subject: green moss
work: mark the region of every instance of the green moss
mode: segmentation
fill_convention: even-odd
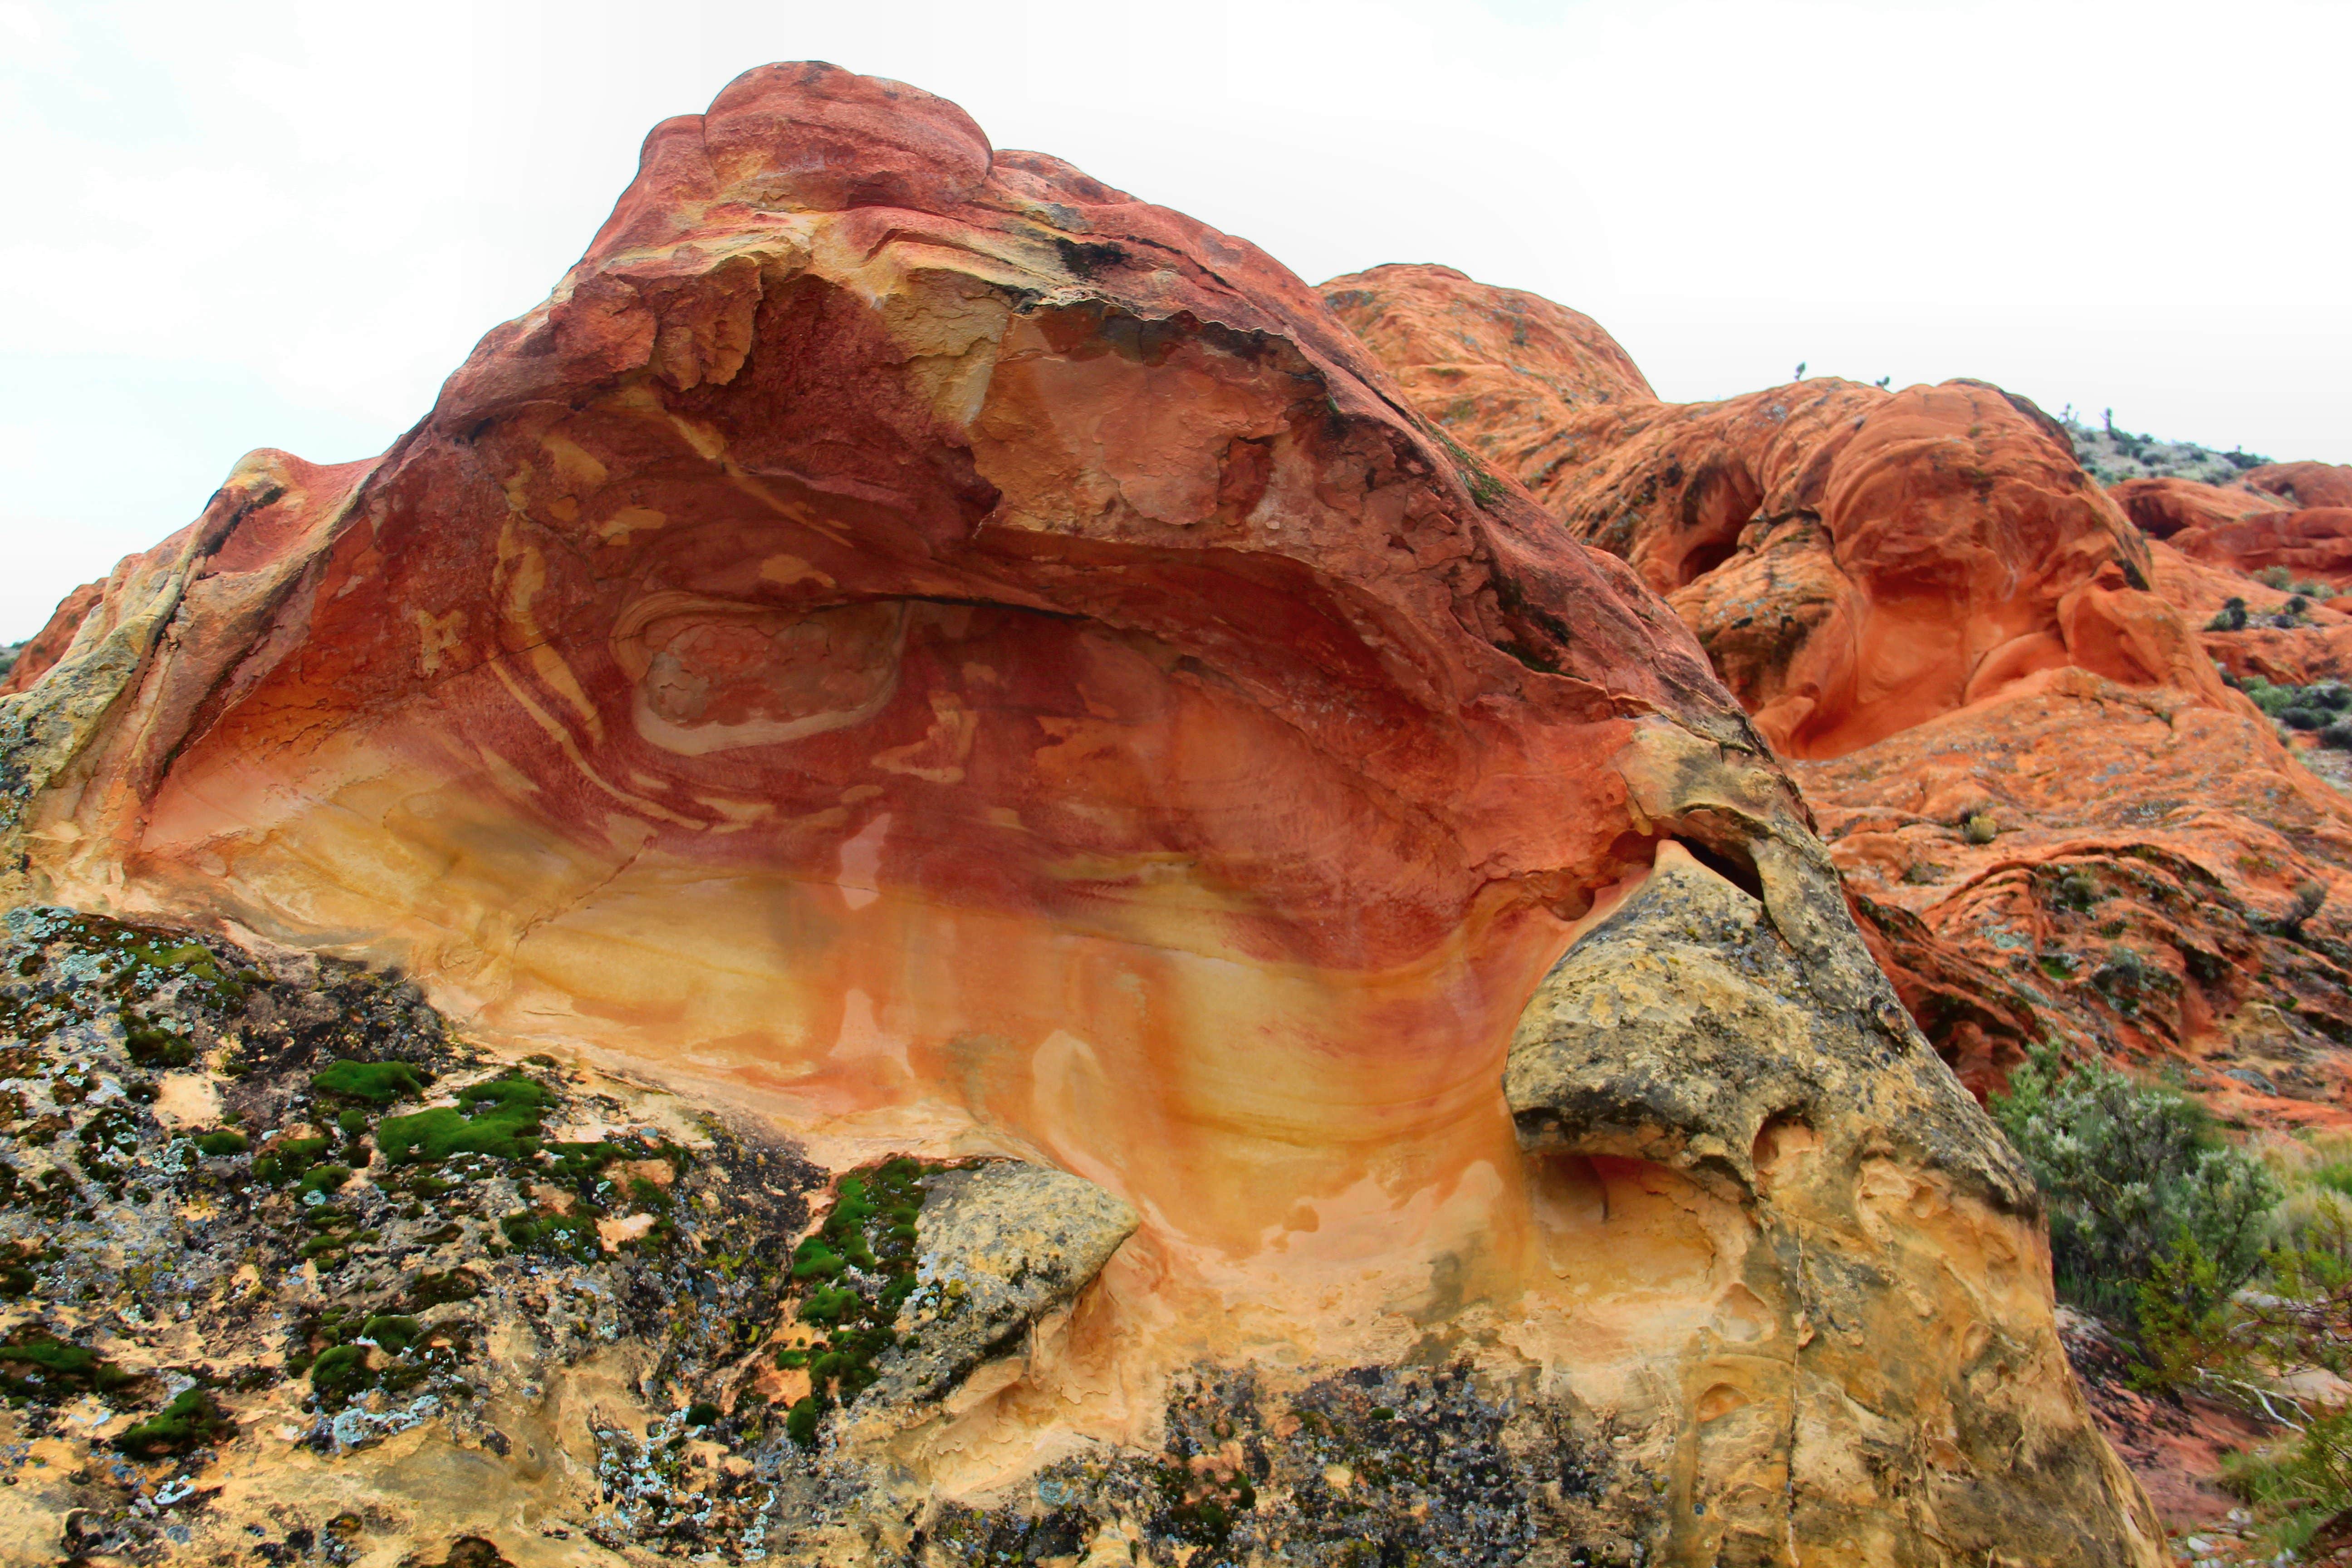
[[[14,1397],[58,1404],[93,1392],[106,1392],[133,1381],[132,1377],[115,1367],[96,1351],[62,1341],[37,1329],[27,1329],[0,1346],[0,1390]]]
[[[340,1405],[374,1384],[374,1376],[368,1367],[367,1348],[352,1344],[334,1344],[323,1352],[310,1365],[310,1382],[323,1404]]]
[[[471,1106],[487,1103],[501,1108],[526,1106],[537,1111],[554,1103],[554,1095],[546,1086],[520,1075],[509,1075],[469,1086],[456,1095],[462,1105]]]
[[[119,1014],[128,1050],[133,1060],[143,1066],[184,1067],[194,1060],[195,1046],[187,1037],[124,1007]]]
[[[362,1325],[359,1337],[374,1342],[388,1353],[396,1354],[406,1350],[422,1337],[425,1330],[417,1319],[404,1315],[380,1315],[370,1317]]]
[[[401,1098],[421,1092],[428,1081],[413,1064],[402,1061],[373,1061],[337,1060],[310,1079],[311,1088],[318,1094],[380,1108],[390,1105]]]
[[[813,1237],[800,1244],[793,1255],[793,1276],[802,1279],[829,1278],[839,1274],[845,1266],[845,1260],[820,1237]]]
[[[350,1168],[340,1164],[317,1164],[306,1171],[297,1183],[298,1190],[303,1193],[336,1191],[348,1183],[353,1173]]]
[[[600,1249],[594,1215],[586,1214],[559,1214],[542,1210],[531,1210],[506,1216],[500,1220],[500,1230],[517,1248],[571,1257],[583,1262],[593,1260]]]
[[[430,1273],[420,1277],[408,1294],[408,1301],[415,1310],[421,1310],[447,1302],[471,1299],[479,1296],[481,1288],[478,1279],[468,1270],[459,1268],[444,1272]]]
[[[792,1276],[813,1286],[798,1305],[798,1320],[828,1331],[821,1342],[778,1352],[778,1365],[805,1365],[813,1392],[786,1415],[786,1430],[797,1444],[811,1446],[824,1410],[851,1400],[878,1379],[878,1358],[899,1342],[893,1325],[899,1308],[916,1287],[915,1225],[926,1196],[921,1179],[938,1169],[901,1156],[868,1172],[843,1176],[835,1183],[835,1202],[817,1231],[794,1250]]]
[[[854,1289],[825,1286],[820,1288],[803,1300],[797,1314],[800,1321],[822,1325],[837,1323],[845,1316],[861,1312],[866,1300]]]
[[[306,1173],[329,1147],[330,1141],[323,1137],[285,1139],[256,1158],[251,1168],[257,1181],[271,1184],[280,1184],[297,1180]]]
[[[116,1449],[142,1458],[183,1452],[233,1433],[234,1426],[207,1391],[193,1387],[180,1394],[161,1412],[124,1431],[113,1440]]]
[[[42,1250],[26,1242],[0,1243],[0,1297],[15,1300],[31,1293],[38,1283],[32,1265],[45,1260]]]
[[[389,1163],[436,1163],[464,1152],[511,1159],[523,1158],[537,1151],[541,1112],[553,1099],[547,1088],[522,1077],[507,1077],[471,1086],[458,1092],[459,1107],[436,1107],[407,1116],[385,1118],[375,1130],[376,1145]]]
[[[719,1421],[721,1414],[719,1405],[707,1402],[699,1402],[688,1406],[685,1415],[685,1424],[689,1428],[707,1427]]]
[[[197,1148],[205,1155],[215,1157],[230,1156],[246,1152],[249,1146],[249,1140],[244,1133],[229,1129],[220,1129],[199,1135],[195,1141]]]

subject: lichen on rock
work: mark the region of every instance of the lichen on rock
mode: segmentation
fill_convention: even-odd
[[[902,1402],[937,1394],[960,1380],[1048,1311],[1066,1304],[1095,1277],[1140,1222],[1133,1207],[1090,1183],[1059,1171],[1010,1161],[992,1161],[928,1174],[917,1230],[916,1285],[899,1309],[900,1346],[885,1361],[876,1394]]]

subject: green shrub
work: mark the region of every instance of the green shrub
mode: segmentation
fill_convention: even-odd
[[[2048,1207],[2055,1284],[2063,1300],[2127,1325],[2139,1319],[2143,1287],[2184,1258],[2200,1257],[2222,1299],[2244,1284],[2262,1264],[2268,1215],[2282,1189],[2258,1161],[2224,1142],[2206,1110],[2171,1087],[2138,1083],[2097,1062],[2068,1068],[2046,1047],[2011,1076],[2008,1091],[1991,1102],[1995,1116],[2034,1174]]]
[[[2145,1389],[2159,1393],[2191,1384],[2205,1371],[2236,1370],[2246,1360],[2246,1344],[2231,1331],[2238,1326],[2229,1287],[2219,1266],[2190,1234],[2178,1237],[2155,1260],[2149,1278],[2138,1286],[2136,1312],[2139,1355],[2131,1365],[2132,1380]]]
[[[2292,573],[2284,566],[2274,565],[2252,574],[2255,580],[2275,590],[2284,591],[2290,588],[2293,581]]]
[[[205,1155],[217,1157],[230,1156],[245,1152],[249,1146],[249,1141],[245,1134],[235,1130],[222,1129],[202,1134],[195,1140],[198,1150]]]
[[[1964,820],[1962,826],[1963,836],[1968,843],[1977,846],[1989,845],[1994,841],[1999,832],[1998,823],[1989,813],[1976,812],[1969,815]]]

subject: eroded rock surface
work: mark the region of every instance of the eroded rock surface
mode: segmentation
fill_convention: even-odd
[[[2081,472],[2063,432],[2026,402],[1974,382],[1895,392],[1819,379],[1712,405],[1643,402],[1596,326],[1518,334],[1513,323],[1567,313],[1441,268],[1385,268],[1326,285],[1335,307],[1390,363],[1420,407],[1484,460],[1529,484],[1571,532],[1633,563],[1675,607],[1793,767],[1874,951],[1939,1052],[1982,1094],[2038,1039],[2128,1059],[2168,1058],[2230,1113],[2289,1125],[2344,1119],[2347,899],[2352,899],[2352,816],[2342,791],[2313,774],[2271,721],[2222,682],[2218,672],[2309,683],[2352,671],[2352,618],[2248,575],[2271,565],[2332,582],[2316,544],[2335,472],[2320,465],[2250,466],[2230,487],[2139,478],[2104,493]],[[1531,419],[1527,391],[1449,395],[1447,387],[1583,386],[1604,370],[1620,377],[1609,401],[1559,393]],[[2318,532],[2289,550],[2278,519],[2312,519]],[[2239,630],[2212,625],[2232,598],[2247,612]]]
[[[423,422],[381,459],[332,469],[256,453],[187,531],[116,572],[39,680],[0,708],[0,861],[16,894],[184,924],[214,941],[402,970],[482,1066],[437,1107],[403,1083],[341,1165],[358,1203],[458,1158],[502,1201],[501,1247],[575,1247],[590,1269],[695,1255],[651,1321],[607,1344],[515,1339],[498,1367],[545,1405],[546,1448],[468,1448],[455,1414],[304,1471],[356,1496],[412,1486],[402,1443],[466,1448],[434,1484],[478,1500],[469,1517],[385,1516],[367,1552],[575,1562],[702,1552],[805,1563],[1130,1562],[2154,1562],[2146,1505],[2092,1431],[2054,1338],[2034,1205],[2014,1161],[1895,1002],[1786,775],[1649,577],[1683,593],[1742,548],[1745,483],[1786,498],[1784,555],[1822,586],[1779,639],[1802,659],[1727,657],[1753,624],[1678,597],[1772,732],[1827,754],[1969,700],[1986,657],[2002,683],[2074,658],[2154,685],[2180,656],[2112,503],[2070,480],[2027,410],[1970,385],[1895,399],[1868,440],[1838,433],[1874,409],[1832,388],[1797,422],[1844,453],[1696,477],[1680,456],[1782,425],[1769,400],[1684,429],[1591,323],[1523,303],[1491,330],[1548,360],[1510,419],[1528,442],[1561,409],[1667,462],[1666,500],[1628,455],[1592,457],[1594,538],[1640,540],[1635,570],[1569,537],[1494,454],[1423,413],[1318,297],[1250,247],[1035,154],[996,151],[961,110],[901,85],[801,65],[761,68],[648,139],[637,181],[548,303],[487,337]],[[1504,1087],[1529,998],[1665,908],[1688,918],[1641,968],[1769,1029],[1774,1055],[1704,1060],[1590,1036],[1531,1152]],[[522,1122],[574,1110],[533,1056],[772,1131],[773,1203],[642,1198],[671,1154],[604,1132],[522,1147]],[[204,1474],[265,1474],[274,1457],[226,1397]],[[1969,611],[1955,641],[1905,595],[1956,563]],[[313,1135],[290,1097],[255,1108],[264,1159]],[[2020,476],[2037,510],[1978,506],[1964,460]],[[1900,568],[1848,549],[1825,515],[1918,544]],[[1889,529],[1818,499],[1890,486],[1907,500]],[[2061,545],[2034,573],[1995,568],[2002,547],[2042,529]],[[311,1095],[386,1085],[377,1048]],[[346,1227],[353,1258],[399,1234],[370,1206]],[[738,1359],[648,1366],[722,1330]],[[246,1528],[226,1487],[185,1528]],[[589,1365],[628,1368],[633,1393],[594,1394]]]
[[[1934,1062],[1890,1057],[1883,1025],[1852,1005],[1871,987],[1826,976],[1780,932],[1766,903],[1673,847],[1646,881],[1594,927],[1545,979],[1515,1037],[1505,1085],[1523,1142],[1547,1173],[1546,1195],[1565,1215],[1672,1194],[1742,1241],[1724,1280],[1724,1338],[1688,1378],[1703,1384],[1697,1459],[1717,1500],[1678,1532],[1687,1560],[1768,1561],[1787,1536],[1837,1544],[1861,1561],[1895,1552],[1904,1531],[1887,1514],[1890,1493],[1937,1519],[1994,1520],[2009,1549],[2033,1557],[2127,1555],[2130,1541],[2084,1526],[2071,1501],[2085,1485],[2123,1486],[2117,1463],[2088,1423],[2063,1418],[2010,1381],[2055,1341],[1964,1342],[1940,1383],[1906,1373],[1918,1327],[1966,1320],[1982,1289],[2038,1289],[2047,1259],[2003,1239],[1996,1215],[2028,1201],[2030,1184],[1990,1134],[1950,1111],[1961,1088]],[[1990,1245],[1991,1267],[1977,1280],[1891,1266],[1889,1246],[1917,1259]],[[1885,1434],[1948,1412],[1952,1424],[1935,1459],[1886,1444]],[[1734,1326],[1741,1313],[1783,1324],[1787,1355],[1757,1355]],[[1805,1439],[1787,1446],[1770,1423],[1793,1399]],[[1879,1483],[1854,1489],[1845,1457],[1870,1452]],[[1877,1392],[1865,1408],[1853,1395],[1865,1384]]]
[[[2168,684],[2221,695],[2196,644],[2152,592],[2146,542],[2077,465],[2063,431],[2032,405],[1979,382],[1891,391],[1822,378],[1710,405],[1660,403],[1597,325],[1531,296],[1482,286],[1445,268],[1384,267],[1325,284],[1326,300],[1385,360],[1424,414],[1481,460],[1527,485],[1576,538],[1626,559],[1675,607],[1775,749],[1792,757],[1837,756],[2061,666],[2090,668],[2128,686]]]

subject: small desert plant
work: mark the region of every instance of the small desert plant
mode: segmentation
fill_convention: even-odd
[[[2240,631],[2245,629],[2248,622],[2248,609],[2243,597],[2233,596],[2226,599],[2221,609],[2208,622],[2205,629],[2211,631]]]
[[[2326,901],[2328,890],[2326,885],[2315,879],[2306,879],[2297,883],[2288,911],[2275,922],[2277,932],[2291,938],[2299,938],[2306,922],[2316,915]]]
[[[2292,582],[2292,574],[2286,567],[2275,565],[2260,570],[2252,574],[2255,580],[2273,589],[2285,591],[2289,589]]]
[[[2226,1300],[2261,1267],[2269,1212],[2281,1196],[2278,1184],[2258,1161],[2227,1143],[2204,1108],[2173,1087],[2138,1082],[2100,1063],[2063,1066],[2053,1049],[2045,1047],[2011,1076],[2007,1092],[1992,1100],[1993,1113],[2036,1177],[2048,1206],[2055,1281],[2060,1297],[2116,1322],[2134,1323],[2141,1317],[2143,1286],[2159,1278],[2159,1268],[2193,1270],[2200,1290]]]
[[[1990,845],[1998,837],[1999,826],[1992,816],[1986,812],[1972,812],[1965,817],[1961,826],[1963,837],[1968,843],[1978,846]]]

